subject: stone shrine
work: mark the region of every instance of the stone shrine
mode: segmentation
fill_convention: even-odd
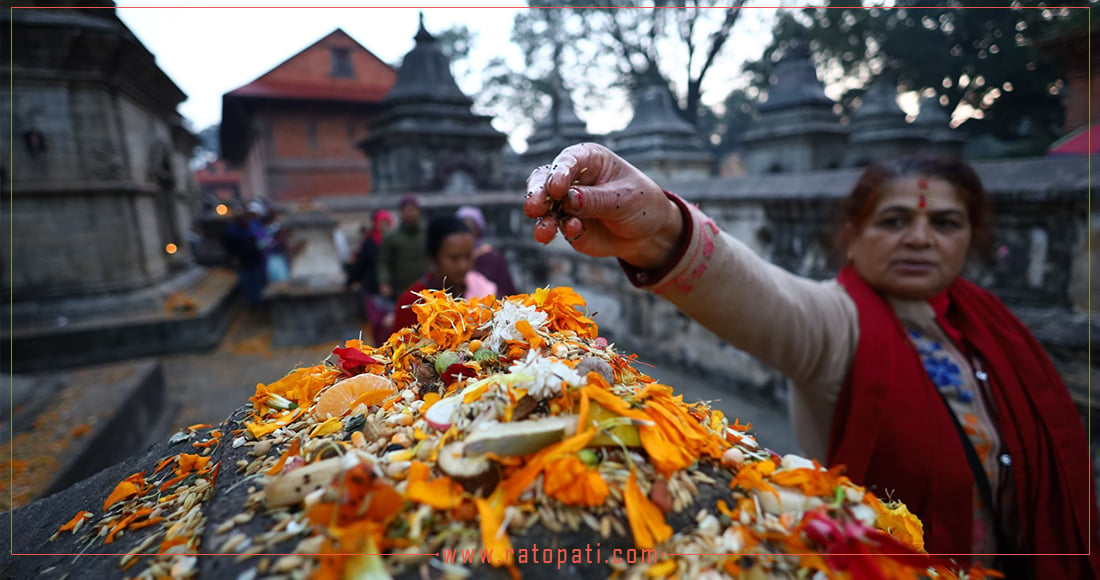
[[[742,137],[743,157],[747,172],[752,174],[833,169],[841,167],[849,129],[842,125],[834,110],[835,103],[825,94],[823,85],[819,79],[808,47],[801,42],[792,44],[774,69],[775,83],[770,87],[767,101],[758,106],[759,118]]]
[[[924,150],[928,140],[924,130],[907,122],[905,113],[897,103],[897,85],[891,74],[879,74],[869,85],[864,93],[861,106],[851,114],[850,133],[845,153],[844,165],[848,167],[863,167],[873,163]]]
[[[939,103],[935,96],[928,96],[920,98],[919,113],[912,124],[922,130],[927,141],[922,150],[931,154],[957,157],[961,155],[966,140],[964,136],[950,127],[950,118],[947,112]]]
[[[661,82],[642,87],[636,97],[633,118],[624,130],[609,135],[607,140],[611,148],[658,182],[709,177],[714,171],[714,159],[697,133],[694,126],[681,117],[665,84]]]
[[[491,117],[471,112],[472,99],[464,94],[457,85],[450,70],[450,62],[438,45],[436,38],[425,29],[421,15],[415,47],[405,56],[393,87],[383,100],[378,116],[370,121],[368,134],[357,146],[369,157],[375,189],[380,193],[418,192],[452,194],[465,194],[501,186],[502,178],[502,150],[507,137],[491,126]]]
[[[12,289],[12,331],[4,339],[12,349],[15,369],[31,369],[91,363],[216,344],[225,328],[225,317],[220,315],[233,284],[232,276],[215,276],[194,265],[187,238],[199,194],[187,162],[198,140],[185,126],[176,108],[186,97],[115,14],[113,1],[88,2],[89,8],[14,8],[2,16],[12,31],[11,90],[2,101],[10,106],[11,151],[11,209],[4,207],[5,223],[10,219],[11,253],[4,255],[4,282]]]
[[[357,337],[360,331],[359,308],[355,295],[344,291],[344,272],[333,238],[338,221],[319,207],[301,209],[287,216],[283,224],[289,235],[289,279],[283,282],[269,283],[265,289],[264,296],[269,305],[273,333],[272,346],[307,345],[323,343],[342,337]]]
[[[551,107],[544,119],[536,125],[534,132],[527,140],[527,150],[519,156],[519,162],[527,174],[538,165],[550,163],[561,150],[572,144],[589,141],[596,141],[600,139],[589,132],[585,123],[576,113],[574,104],[568,90],[556,83],[559,89],[553,94]]]

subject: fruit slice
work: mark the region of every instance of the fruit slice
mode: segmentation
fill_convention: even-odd
[[[641,446],[640,434],[636,425],[630,424],[622,424],[610,428],[605,431],[600,429],[589,442],[589,446],[616,446],[620,444],[606,432],[613,434],[624,445],[628,447],[636,447]],[[594,421],[598,424],[606,420],[621,417],[592,400],[587,418],[590,423]]]
[[[438,452],[438,468],[469,492],[487,494],[494,489],[500,477],[499,468],[488,459],[482,456],[467,456],[465,452],[466,442],[455,442],[445,446]]]
[[[389,378],[374,374],[360,374],[338,382],[322,393],[313,407],[312,413],[315,418],[322,420],[332,417],[341,417],[359,403],[369,406],[379,403],[395,392],[395,386]]]
[[[497,424],[475,431],[464,440],[466,456],[473,456],[493,453],[499,456],[521,456],[536,452],[550,444],[560,441],[574,430],[577,424],[577,415],[562,415],[539,419]]]
[[[439,431],[445,431],[451,427],[455,413],[461,403],[462,398],[459,396],[451,396],[439,400],[425,411],[424,416],[430,426]]]

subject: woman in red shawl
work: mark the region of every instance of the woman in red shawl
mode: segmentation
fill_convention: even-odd
[[[382,238],[394,225],[394,216],[390,211],[379,210],[374,213],[372,227],[364,236],[352,262],[347,271],[346,284],[348,290],[358,285],[367,320],[371,330],[371,335],[376,343],[388,336],[392,321],[394,308],[392,300],[380,295],[377,271],[378,256]]]
[[[525,212],[537,221],[533,237],[546,243],[560,231],[576,250],[591,256],[615,256],[634,285],[652,290],[723,338],[792,378],[791,411],[793,428],[806,453],[830,465],[845,464],[848,476],[879,494],[902,500],[923,521],[926,551],[998,568],[1010,578],[1100,578],[1100,548],[1090,454],[1083,424],[1065,386],[1037,341],[996,297],[959,276],[969,251],[985,238],[988,227],[986,191],[970,166],[958,161],[914,157],[868,168],[848,197],[842,238],[848,261],[835,280],[820,282],[798,277],[761,259],[700,212],[601,145],[572,145],[529,176]]]

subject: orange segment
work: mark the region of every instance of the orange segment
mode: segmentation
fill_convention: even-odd
[[[360,403],[370,406],[381,402],[396,391],[394,383],[388,378],[374,374],[360,374],[338,382],[333,385],[321,394],[314,405],[312,413],[315,418],[322,420],[332,417],[340,417]]]

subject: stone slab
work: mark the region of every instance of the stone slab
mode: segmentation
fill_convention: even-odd
[[[165,404],[165,383],[161,365],[158,360],[142,360],[81,368],[63,372],[24,377],[27,382],[58,386],[16,432],[9,446],[13,460],[10,484],[15,505],[58,492],[135,453],[165,434],[176,410]]]
[[[0,436],[0,442],[9,441],[11,433],[21,433],[31,426],[35,418],[53,396],[62,387],[62,383],[56,376],[44,376],[40,377],[21,375],[12,375],[11,380],[11,398],[0,401],[0,421],[11,422],[11,430],[4,428]]]
[[[3,348],[10,349],[13,358],[2,365],[17,372],[30,372],[97,364],[181,351],[209,349],[217,345],[227,329],[235,303],[236,274],[222,270],[209,270],[184,288],[165,296],[155,304],[128,308],[119,305],[75,319],[60,319],[52,325],[30,323],[18,326],[4,336]]]

